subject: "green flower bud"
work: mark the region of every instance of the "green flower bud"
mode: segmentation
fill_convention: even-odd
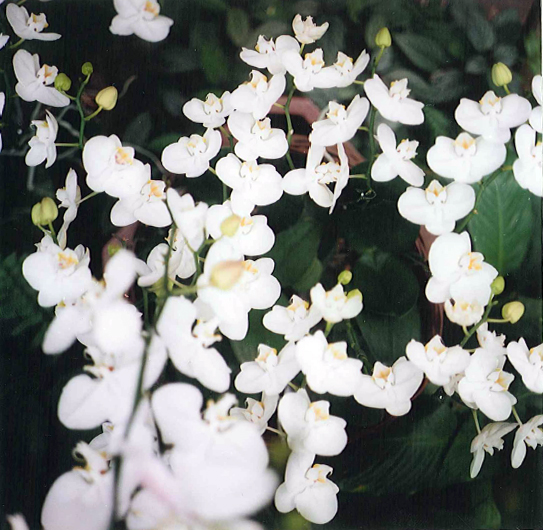
[[[54,201],[48,197],[44,197],[42,201],[34,205],[31,211],[31,215],[32,221],[36,226],[40,226],[47,225],[52,222],[57,218],[58,214],[58,209]]]
[[[221,223],[220,228],[221,232],[224,236],[231,237],[235,235],[241,223],[242,219],[238,215],[234,214],[228,217]]]
[[[343,270],[338,276],[338,283],[344,285],[348,285],[352,279],[352,272],[348,270]]]
[[[504,290],[505,286],[505,281],[503,277],[499,276],[494,279],[494,280],[491,285],[491,291],[494,296],[501,294]]]
[[[98,106],[104,110],[109,111],[113,109],[116,105],[118,96],[118,92],[116,88],[112,86],[110,86],[103,89],[96,95],[95,100]]]
[[[172,280],[168,277],[167,288],[165,286],[163,277],[158,280],[151,286],[149,287],[149,291],[155,294],[158,298],[162,298],[166,297],[174,285]]]
[[[509,68],[503,63],[500,62],[493,65],[491,73],[492,80],[495,85],[499,87],[507,85],[512,81],[512,74]]]
[[[361,302],[363,298],[363,296],[360,290],[356,289],[352,290],[347,294],[347,299],[349,300],[356,297],[356,298],[360,298]]]
[[[523,303],[518,301],[514,301],[506,304],[502,307],[502,317],[507,320],[512,324],[514,324],[519,321],[522,317],[525,311],[525,307]]]
[[[385,27],[379,30],[375,38],[375,43],[378,47],[385,48],[390,47],[392,43],[391,36],[389,29]]]
[[[83,74],[83,75],[87,76],[92,74],[93,72],[93,67],[92,63],[88,62],[85,62],[82,66],[81,70]]]
[[[70,78],[65,74],[61,73],[56,76],[54,83],[55,88],[59,91],[63,92],[67,92],[71,88],[72,82]]]
[[[210,276],[210,281],[211,285],[222,290],[229,290],[236,284],[241,277],[244,271],[244,262],[240,261],[225,261],[217,264],[213,269]]]

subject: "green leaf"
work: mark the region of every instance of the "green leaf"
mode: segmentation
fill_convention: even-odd
[[[536,198],[517,184],[511,171],[502,173],[485,188],[477,205],[477,213],[467,225],[473,241],[474,248],[485,256],[485,261],[496,267],[500,274],[504,275],[520,267],[527,253],[535,230],[533,210],[531,204]]]
[[[250,25],[249,18],[245,10],[237,8],[230,8],[227,13],[226,26],[226,30],[229,37],[236,46],[246,46],[250,31]]]
[[[495,35],[494,30],[491,24],[486,18],[478,3],[468,0],[453,0],[451,3],[451,12],[457,24],[466,32],[468,39],[477,51],[483,52],[491,49],[495,42]]]
[[[466,73],[473,75],[481,75],[487,72],[489,68],[488,62],[483,55],[475,55],[467,60],[464,68]]]
[[[145,112],[138,115],[128,124],[122,141],[128,144],[133,144],[141,146],[145,145],[151,132],[153,124],[151,116],[149,112]]]
[[[378,13],[374,13],[366,25],[364,34],[367,47],[371,49],[376,48],[375,42],[375,38],[379,30],[387,25],[387,20],[382,14]]]
[[[198,54],[192,49],[185,48],[178,46],[174,46],[164,49],[160,56],[159,63],[161,68],[166,71],[173,74],[182,73],[196,70],[200,68],[200,64]]]
[[[323,270],[323,266],[321,261],[317,258],[315,258],[304,273],[301,278],[299,278],[293,286],[294,290],[298,292],[302,292],[309,291],[312,287],[318,283],[321,277]]]
[[[453,136],[455,127],[448,114],[436,108],[426,104],[423,110],[425,117],[425,125],[429,128],[432,135],[432,144],[438,136]]]
[[[434,73],[431,77],[431,82],[427,97],[430,102],[437,103],[441,103],[456,100],[462,95],[465,89],[462,73],[458,70],[449,70],[445,71],[441,70]]]
[[[168,133],[155,138],[148,143],[148,148],[154,152],[161,153],[165,148],[167,146],[178,141],[182,135],[181,133]]]
[[[394,37],[394,42],[397,43],[400,49],[415,66],[425,71],[431,72],[437,69],[442,65],[447,62],[448,58],[444,49],[434,40],[422,35],[405,33],[403,34],[396,34]]]
[[[494,50],[494,62],[501,62],[508,66],[511,67],[516,63],[518,59],[518,50],[516,46],[503,44],[497,46]]]

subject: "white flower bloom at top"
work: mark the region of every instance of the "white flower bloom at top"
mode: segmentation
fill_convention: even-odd
[[[326,291],[320,283],[312,288],[310,292],[311,300],[313,305],[320,313],[325,321],[331,323],[336,323],[356,317],[361,311],[363,307],[362,299],[362,295],[359,290],[355,289],[347,294],[344,293],[343,285],[338,283],[332,290]]]
[[[213,129],[208,129],[202,138],[200,135],[194,134],[189,137],[182,137],[175,143],[168,145],[162,152],[161,160],[165,168],[172,173],[181,174],[185,174],[187,178],[199,177],[209,169],[209,161],[216,156],[220,150],[222,142],[221,132]]]
[[[367,99],[356,95],[346,110],[345,106],[332,101],[329,104],[329,110],[326,114],[326,119],[314,122],[312,126],[313,131],[310,136],[309,139],[312,144],[320,146],[329,146],[346,142],[352,139],[363,122],[367,115],[369,108],[369,103]]]
[[[276,411],[279,399],[279,395],[268,395],[263,393],[260,401],[250,398],[246,398],[246,408],[234,407],[230,410],[230,415],[237,418],[243,419],[256,425],[262,435],[267,427],[270,419]]]
[[[282,61],[286,69],[294,78],[294,83],[299,91],[304,92],[310,91],[316,88],[332,88],[343,82],[343,77],[339,70],[332,66],[326,67],[323,56],[323,50],[319,48],[310,53],[306,53],[304,57],[300,56],[299,51],[293,50],[287,50],[282,55]]]
[[[404,139],[396,147],[396,137],[392,129],[384,123],[379,125],[376,137],[383,152],[377,158],[372,166],[371,173],[371,178],[378,182],[384,182],[389,181],[399,176],[409,184],[418,187],[424,183],[424,171],[411,161],[417,154],[418,142]]]
[[[322,37],[327,30],[329,26],[328,22],[323,23],[321,26],[317,26],[313,21],[313,17],[309,16],[303,19],[299,13],[293,18],[292,26],[296,39],[303,44],[311,44]]]
[[[268,81],[267,77],[256,69],[251,72],[251,81],[242,84],[231,93],[230,102],[232,109],[246,113],[251,113],[256,120],[260,120],[266,117],[274,104],[284,92],[286,85],[286,77],[282,74],[275,75]]]
[[[469,363],[470,357],[469,352],[463,349],[459,346],[445,347],[440,336],[436,335],[425,345],[412,339],[406,346],[406,354],[409,360],[425,373],[429,380],[434,384],[440,386],[448,385],[452,377],[463,372]]]
[[[435,235],[440,235],[454,230],[456,221],[463,218],[473,209],[475,202],[475,192],[471,186],[455,182],[443,187],[437,180],[433,180],[425,190],[413,187],[409,187],[400,197],[398,201],[398,211],[406,220],[419,225],[424,225],[429,232]]]
[[[294,294],[291,298],[289,307],[278,306],[274,306],[271,311],[264,315],[262,322],[265,327],[274,333],[284,335],[286,341],[298,341],[304,336],[309,333],[310,329],[318,323],[322,318],[322,314],[315,305],[309,306],[309,303]]]
[[[538,445],[543,446],[543,430],[539,427],[543,422],[543,415],[539,415],[532,418],[526,423],[520,426],[515,434],[514,444],[511,456],[511,463],[513,468],[518,468],[523,462],[527,452],[527,446],[536,449]]]
[[[407,78],[392,82],[389,89],[376,73],[372,78],[365,81],[364,88],[366,94],[372,104],[386,120],[394,122],[399,122],[408,125],[418,125],[424,122],[424,115],[422,111],[424,104],[418,101],[409,98],[410,90],[407,88],[408,82]]]
[[[277,159],[283,157],[288,150],[288,144],[285,132],[280,129],[272,128],[270,119],[256,120],[251,114],[247,114],[239,111],[233,111],[228,119],[228,126],[231,133],[238,141],[234,147],[235,154],[244,161],[251,161],[255,160],[259,157],[270,159]]]
[[[446,178],[453,179],[457,182],[471,184],[477,182],[500,167],[504,163],[506,156],[506,149],[504,144],[489,141],[483,137],[474,138],[466,132],[462,132],[454,140],[448,137],[440,136],[436,138],[436,143],[429,150],[427,154],[427,161],[430,168],[436,173]]]
[[[462,232],[461,234],[451,233],[439,236],[431,246],[429,254],[429,265],[432,275],[426,287],[426,297],[433,303],[442,303],[451,298],[457,302],[461,300],[470,303],[476,302],[481,306],[487,306],[491,293],[490,285],[499,273],[494,267],[484,261],[484,256],[480,253],[471,251],[471,241],[468,232]]]
[[[29,14],[25,8],[14,3],[6,5],[6,16],[15,34],[22,39],[29,40],[54,41],[62,37],[57,33],[43,33],[43,31],[48,25],[45,14],[36,15],[33,13]]]
[[[364,49],[353,64],[353,59],[341,52],[338,52],[337,59],[333,66],[341,74],[341,78],[337,84],[337,88],[346,87],[352,84],[355,80],[365,69],[369,62],[370,58],[369,54]]]
[[[338,509],[337,495],[339,488],[326,477],[334,471],[330,466],[318,464],[312,465],[315,458],[314,454],[294,452],[289,457],[285,474],[285,481],[278,488],[275,495],[275,506],[280,513],[287,513],[295,509],[307,520],[316,524],[325,524],[332,520],[336,514]]]
[[[273,39],[267,40],[264,36],[260,35],[255,46],[255,50],[250,50],[243,47],[239,57],[246,63],[257,68],[266,68],[273,75],[286,73],[286,69],[281,60],[282,54],[287,50],[292,50],[296,53],[299,53],[300,47],[299,43],[293,37],[285,35],[279,36],[274,43]]]
[[[507,357],[511,363],[521,376],[524,384],[530,391],[541,394],[543,391],[543,343],[529,350],[523,337],[518,342],[510,342],[507,347]]]
[[[29,166],[36,166],[47,160],[45,167],[48,168],[56,161],[57,153],[55,143],[58,131],[58,123],[52,114],[46,109],[46,120],[33,120],[32,123],[36,128],[36,134],[29,140],[28,144],[30,148],[25,157],[25,163]]]
[[[296,356],[302,371],[306,377],[309,387],[315,392],[321,394],[326,392],[339,396],[349,396],[354,394],[360,384],[362,361],[347,356],[347,342],[341,342],[328,344],[323,332],[318,330],[314,335],[310,335],[301,339],[296,345]]]
[[[56,195],[58,201],[59,199],[61,208],[66,208],[63,219],[63,223],[58,233],[58,239],[60,248],[65,249],[67,242],[67,231],[69,226],[75,219],[77,215],[78,207],[81,197],[81,192],[77,182],[77,173],[72,169],[70,169],[66,178],[65,187],[57,190]]]
[[[487,424],[473,440],[471,444],[470,452],[473,453],[473,459],[470,466],[470,475],[472,479],[477,476],[482,466],[485,456],[485,452],[489,453],[492,457],[494,453],[494,449],[502,450],[504,445],[502,437],[515,429],[517,425],[514,423],[507,423],[500,422]]]
[[[510,416],[512,407],[518,400],[507,390],[514,379],[513,375],[502,370],[505,359],[501,359],[479,347],[471,357],[470,363],[465,372],[465,377],[459,382],[457,391],[464,403],[471,408],[475,409],[479,408],[485,415],[494,421],[504,421]]]
[[[527,120],[531,111],[531,106],[528,100],[515,94],[508,95],[503,98],[497,97],[493,91],[488,91],[478,103],[463,97],[455,112],[455,118],[460,127],[471,133],[482,135],[487,140],[500,143],[506,143],[511,137],[510,129],[519,126]]]
[[[183,112],[187,118],[196,123],[202,123],[205,128],[217,128],[224,124],[232,109],[230,102],[230,92],[225,91],[219,99],[214,93],[209,93],[204,101],[194,98],[183,105]]]
[[[13,65],[16,77],[18,82],[15,89],[22,100],[29,102],[37,101],[49,106],[58,107],[63,107],[70,104],[69,98],[58,91],[52,86],[58,73],[57,67],[44,64],[41,68],[38,54],[31,55],[27,50],[18,50],[13,59]]]
[[[495,331],[491,332],[489,331],[487,321],[477,328],[476,334],[480,347],[492,353],[498,357],[503,357],[506,355],[507,351],[505,347],[505,342],[506,338],[505,335],[498,335]]]
[[[535,129],[538,133],[543,134],[543,112],[542,108],[543,102],[543,79],[541,75],[535,75],[532,81],[532,93],[534,97],[539,105],[533,108],[529,118],[529,122],[533,129]]]
[[[444,309],[446,315],[450,321],[461,326],[470,326],[480,321],[484,313],[484,306],[480,304],[477,300],[470,302],[460,299],[455,299],[453,304],[449,298],[444,303]]]
[[[360,383],[354,394],[355,400],[362,405],[373,408],[385,409],[390,414],[394,416],[401,416],[407,414],[411,408],[411,399],[421,385],[424,375],[422,371],[412,362],[407,360],[405,356],[401,356],[391,367],[389,367],[377,361],[374,366],[372,376],[362,374]]]
[[[513,173],[517,182],[522,188],[527,189],[539,197],[543,197],[543,145],[541,141],[537,141],[536,131],[528,125],[523,125],[517,129],[515,136],[515,146],[519,157],[513,164]]]
[[[126,36],[134,34],[144,40],[151,42],[158,42],[166,38],[174,21],[167,17],[160,15],[160,3],[156,0],[114,0],[114,6],[118,14],[113,18],[109,30],[116,35]]]

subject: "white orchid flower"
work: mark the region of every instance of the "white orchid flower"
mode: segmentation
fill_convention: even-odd
[[[472,479],[477,476],[482,466],[485,456],[485,452],[489,453],[492,457],[494,453],[494,449],[503,450],[504,443],[502,438],[507,434],[515,429],[517,425],[514,423],[507,423],[499,422],[497,423],[490,423],[486,425],[476,437],[472,441],[470,450],[473,455],[473,459],[470,466],[470,475]]]
[[[320,313],[325,321],[331,323],[336,323],[356,317],[361,311],[363,307],[362,298],[362,294],[356,289],[346,294],[345,295],[343,285],[338,283],[332,290],[326,291],[320,283],[312,288],[310,292],[311,300],[313,305]]]
[[[540,394],[543,393],[543,343],[529,350],[523,337],[518,342],[510,342],[507,347],[507,356],[510,362],[521,376],[524,384],[530,391]]]
[[[337,87],[340,88],[350,86],[365,69],[370,61],[370,57],[366,50],[363,50],[354,63],[352,58],[341,52],[338,52],[337,59],[333,66],[341,74],[341,78],[338,82]]]
[[[67,242],[67,229],[77,216],[78,206],[81,199],[81,192],[79,187],[77,184],[77,173],[72,169],[70,169],[66,178],[65,187],[57,190],[56,195],[58,201],[59,199],[61,208],[66,208],[63,219],[63,223],[59,231],[57,236],[60,248],[65,249]]]
[[[5,35],[1,33],[0,34],[0,50],[4,48],[9,40],[9,35]]]
[[[40,67],[40,60],[37,54],[32,55],[27,50],[18,50],[13,59],[13,66],[18,83],[15,87],[16,92],[20,96],[22,100],[29,102],[37,101],[49,106],[58,107],[63,107],[70,104],[69,98],[58,91],[52,86],[58,73],[57,67],[45,64]]]
[[[246,408],[237,407],[233,407],[230,410],[230,415],[236,418],[239,418],[254,424],[259,430],[262,435],[268,426],[268,422],[276,411],[279,399],[279,395],[268,395],[263,393],[260,401],[250,398],[246,398]]]
[[[480,321],[484,313],[484,306],[480,304],[477,300],[471,302],[461,299],[456,299],[452,301],[448,298],[444,303],[445,314],[450,321],[461,326],[470,326]]]
[[[504,334],[499,335],[494,331],[490,332],[488,328],[488,323],[486,322],[477,328],[476,334],[480,347],[492,353],[498,357],[501,358],[505,356],[507,352],[505,345],[506,338]]]
[[[515,146],[519,157],[513,164],[513,173],[517,182],[522,188],[527,189],[539,197],[543,197],[543,146],[541,141],[537,141],[536,135],[536,131],[528,125],[523,125],[517,129],[515,136]]]
[[[43,31],[48,25],[45,14],[41,13],[38,16],[33,13],[29,14],[25,7],[13,3],[6,5],[6,16],[15,34],[22,39],[29,40],[54,41],[60,39],[61,35],[57,33],[43,33]]]
[[[365,81],[364,88],[366,94],[372,104],[385,119],[394,122],[399,122],[408,125],[418,125],[424,123],[424,115],[422,111],[424,104],[408,97],[411,90],[407,88],[408,82],[407,78],[392,82],[389,89],[376,73],[372,78]]]
[[[30,148],[25,157],[25,164],[32,167],[40,164],[46,160],[46,168],[51,167],[56,160],[57,154],[55,143],[58,131],[58,123],[52,114],[46,109],[46,120],[34,120],[30,123],[36,127],[36,134],[29,140],[28,144]]]
[[[511,455],[511,463],[513,468],[518,468],[524,460],[527,452],[527,446],[528,446],[535,450],[538,446],[543,446],[543,431],[539,426],[543,424],[543,415],[539,415],[530,419],[527,423],[520,425],[515,435],[513,449]]]
[[[30,530],[23,515],[19,514],[14,514],[12,515],[7,515],[6,518],[11,530]]]
[[[455,118],[460,127],[469,132],[480,135],[491,142],[506,143],[511,137],[510,129],[519,126],[529,118],[531,111],[531,106],[528,100],[515,94],[511,94],[501,98],[495,95],[494,91],[488,91],[478,103],[463,97],[455,112]]]
[[[466,132],[461,132],[455,140],[442,136],[436,137],[436,143],[429,150],[427,154],[427,161],[430,168],[436,173],[446,178],[453,179],[457,182],[471,184],[480,181],[482,177],[488,175],[503,165],[506,157],[506,149],[504,144],[490,141],[482,137],[474,138]]]
[[[214,93],[209,93],[204,101],[194,98],[183,105],[183,112],[185,116],[193,122],[200,123],[205,127],[214,129],[223,125],[232,110],[230,100],[231,92],[225,91],[219,99]]]
[[[306,390],[301,389],[294,393],[285,394],[280,401],[278,409],[278,415],[280,423],[287,435],[287,441],[291,450],[297,452],[304,452],[324,456],[335,456],[340,454],[347,445],[347,435],[345,431],[347,423],[343,418],[329,415],[330,403],[327,401],[321,401],[311,402]]]
[[[172,241],[172,254],[171,259],[178,265],[174,274],[182,279],[190,278],[196,271],[196,267],[195,254],[180,230],[176,229],[172,239],[172,228],[169,229],[167,241]]]
[[[137,282],[140,287],[148,287],[153,285],[164,278],[166,257],[168,253],[169,245],[165,243],[160,243],[151,250],[145,262],[138,260],[138,280]],[[172,251],[170,257],[168,265],[168,276],[171,280],[175,279],[177,270],[180,266],[181,254]]]
[[[532,81],[532,93],[534,97],[539,105],[533,108],[529,118],[529,122],[532,127],[536,131],[541,134],[543,133],[543,112],[542,108],[543,102],[543,79],[541,75],[535,75]]]
[[[314,145],[323,146],[329,146],[346,142],[352,139],[365,119],[369,110],[369,103],[367,99],[356,95],[346,109],[344,106],[333,101],[329,102],[329,110],[326,114],[326,119],[314,122],[312,126],[313,131],[309,138],[310,142]]]
[[[118,14],[113,18],[110,27],[110,32],[116,35],[125,36],[134,34],[141,39],[151,42],[158,42],[163,40],[168,36],[170,29],[174,22],[173,20],[167,17],[160,15],[160,3],[156,0],[114,0],[114,7]]]
[[[270,119],[256,120],[251,114],[247,114],[239,111],[233,111],[228,118],[228,126],[231,133],[238,141],[234,147],[235,154],[241,159],[245,161],[251,161],[255,160],[259,157],[270,159],[277,159],[283,157],[288,150],[288,145],[285,133],[282,129],[272,128]]]
[[[302,20],[301,14],[297,14],[293,19],[292,26],[296,39],[303,44],[311,44],[320,39],[327,30],[329,26],[328,22],[323,23],[321,26],[317,26],[313,21],[313,17],[309,16]]]
[[[272,39],[267,40],[264,36],[260,35],[255,46],[255,50],[250,50],[243,47],[239,57],[246,63],[254,67],[264,69],[268,69],[269,73],[273,75],[286,73],[286,69],[281,59],[284,51],[291,50],[299,54],[300,46],[296,39],[290,36],[286,35],[279,36],[275,41]]]
[[[181,196],[174,188],[168,188],[167,195],[168,204],[173,216],[173,219],[179,231],[183,236],[192,252],[196,252],[204,242],[205,238],[204,228],[208,211],[208,205],[203,202],[195,204],[193,197],[187,193]]]
[[[322,49],[319,48],[310,53],[306,53],[303,58],[298,51],[290,49],[285,51],[282,55],[282,61],[287,71],[293,76],[295,85],[298,90],[302,92],[307,92],[317,88],[332,88],[343,82],[343,77],[339,70],[332,66],[325,66]]]
[[[402,217],[415,224],[424,225],[429,232],[435,235],[440,235],[453,231],[456,221],[466,216],[473,208],[475,204],[475,192],[471,186],[455,182],[443,187],[437,180],[433,180],[425,190],[413,187],[409,187],[400,197],[398,201],[398,210]]]
[[[404,139],[396,147],[396,137],[392,129],[384,123],[379,125],[376,137],[383,153],[379,155],[372,166],[371,173],[371,178],[378,182],[384,182],[389,181],[399,176],[412,186],[420,187],[424,182],[424,171],[411,161],[417,154],[418,142]]]
[[[232,189],[230,200],[233,212],[241,216],[246,216],[250,214],[256,205],[263,206],[277,202],[283,194],[282,178],[273,165],[269,164],[258,164],[254,161],[242,162],[233,154],[229,154],[217,161],[216,168],[217,175],[221,181]]]

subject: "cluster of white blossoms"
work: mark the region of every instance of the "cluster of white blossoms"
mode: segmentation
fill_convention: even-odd
[[[61,229],[55,233],[56,205],[41,201],[33,210],[33,221],[45,233],[37,248],[23,263],[23,276],[38,293],[38,305],[56,308],[43,342],[43,352],[57,355],[79,341],[89,363],[63,387],[57,415],[64,426],[81,431],[102,426],[103,434],[77,445],[73,454],[85,463],[60,476],[49,490],[42,512],[43,530],[106,530],[113,519],[124,519],[129,530],[162,528],[213,529],[261,528],[249,518],[274,499],[278,512],[297,511],[311,523],[326,524],[338,512],[337,487],[328,477],[334,469],[315,460],[339,455],[347,446],[346,420],[334,415],[324,393],[354,399],[360,404],[399,416],[407,414],[425,377],[492,420],[473,441],[472,477],[480,470],[484,453],[503,446],[501,437],[516,427],[506,422],[517,399],[507,390],[514,376],[502,369],[508,358],[530,391],[543,394],[543,344],[530,350],[522,340],[508,344],[487,329],[485,307],[492,303],[498,271],[472,250],[468,232],[454,233],[455,223],[473,211],[476,196],[471,185],[502,166],[512,126],[519,158],[512,167],[519,184],[542,196],[541,144],[534,144],[542,112],[517,94],[499,98],[489,91],[479,103],[462,100],[455,117],[464,130],[455,141],[441,136],[428,153],[428,165],[438,175],[458,181],[443,187],[436,178],[422,191],[425,173],[415,162],[419,142],[397,138],[389,124],[380,123],[375,138],[383,153],[370,157],[368,178],[384,183],[399,176],[410,185],[397,204],[402,216],[439,236],[430,248],[427,296],[432,303],[444,303],[448,319],[466,328],[466,340],[477,331],[480,347],[472,354],[460,345],[446,348],[438,335],[425,345],[412,340],[391,367],[376,361],[372,367],[364,364],[344,341],[328,342],[334,325],[347,326],[364,308],[360,290],[345,291],[345,275],[329,290],[319,283],[310,289],[308,301],[294,293],[288,306],[275,305],[282,294],[273,259],[263,256],[274,247],[275,234],[259,208],[279,201],[284,193],[308,196],[331,214],[350,178],[346,147],[369,115],[372,126],[377,111],[384,120],[415,126],[424,122],[423,104],[411,98],[407,78],[386,85],[375,72],[379,56],[363,89],[367,98],[357,94],[347,106],[331,100],[323,118],[313,123],[305,168],[295,168],[289,154],[291,134],[273,126],[269,113],[278,104],[290,119],[287,108],[295,91],[350,86],[371,62],[364,50],[355,61],[340,51],[334,64],[325,65],[322,48],[302,54],[329,29],[297,14],[292,25],[295,36],[259,37],[255,50],[243,49],[239,57],[253,68],[246,82],[229,92],[188,101],[182,109],[186,117],[205,128],[165,147],[160,160],[166,171],[192,179],[212,172],[224,185],[225,201],[211,206],[154,178],[151,165],[136,159],[136,149],[115,136],[79,137],[86,185],[93,193],[82,199],[75,170],[68,172],[65,187],[57,191],[58,206],[65,209]],[[167,240],[158,242],[143,261],[127,249],[118,249],[105,265],[102,281],[91,276],[89,251],[82,245],[68,246],[68,231],[83,201],[101,192],[117,199],[109,215],[114,227],[138,224],[169,229]],[[13,58],[19,97],[58,108],[70,104],[69,85],[54,82],[59,71],[22,49]],[[161,15],[157,0],[113,0],[118,14],[111,23],[110,32],[155,42],[166,38],[173,21]],[[262,324],[287,342],[280,351],[260,343],[253,359],[235,369],[221,354],[223,338],[241,342],[248,335],[251,310],[268,310]],[[54,165],[59,124],[48,109],[44,119],[31,122],[36,129],[25,163]],[[53,40],[57,34],[44,34],[45,15],[29,15],[25,9],[10,3],[8,17],[17,36]],[[516,430],[512,466],[519,467],[529,446],[543,445],[543,416],[536,416]],[[291,451],[282,482],[271,469],[263,433],[272,431],[285,438]],[[167,361],[195,384],[159,382]],[[130,302],[135,283],[144,291],[144,315]],[[96,97],[98,111],[115,107],[116,94]],[[260,161],[285,158],[291,169],[282,177],[274,165]],[[205,404],[197,384],[221,396]],[[239,393],[251,395],[242,409],[231,392],[232,384]],[[534,84],[534,97],[541,103],[541,76]],[[154,314],[149,314],[148,293],[156,294]],[[290,84],[291,88],[285,104],[277,103]],[[87,83],[93,67],[83,67]]]

